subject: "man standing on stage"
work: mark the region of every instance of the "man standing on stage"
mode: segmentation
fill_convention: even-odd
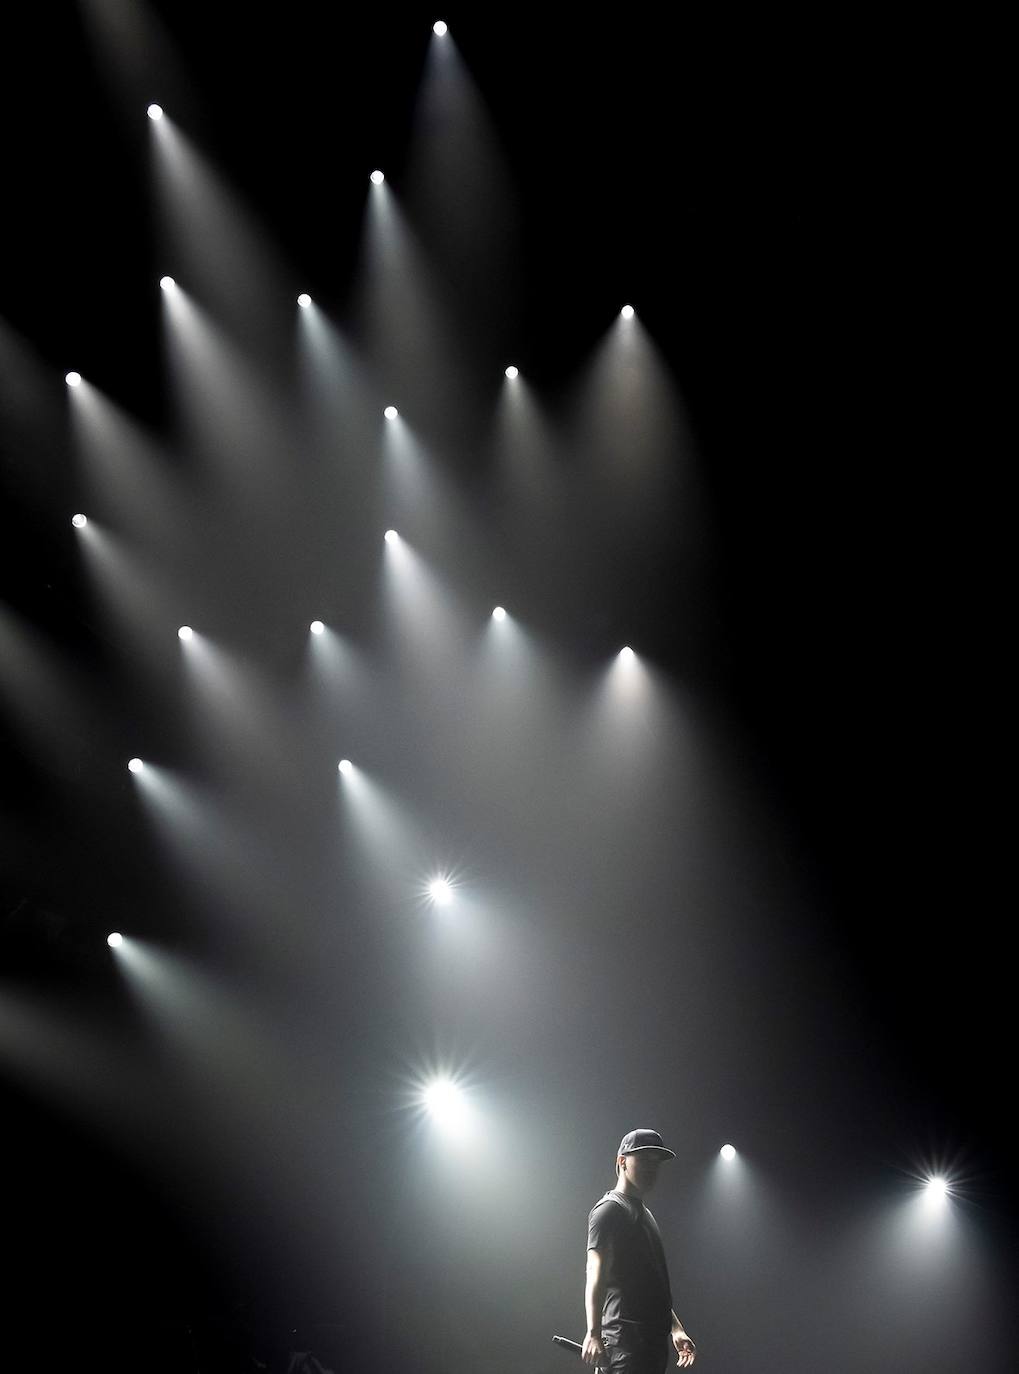
[[[694,1362],[697,1350],[672,1307],[669,1278],[658,1225],[642,1199],[653,1186],[662,1160],[675,1158],[675,1153],[665,1148],[659,1132],[639,1128],[627,1134],[620,1143],[616,1161],[617,1183],[594,1207],[589,1216],[585,1299],[587,1330],[581,1355],[587,1365],[598,1365],[617,1374],[664,1374],[669,1358],[669,1341],[678,1357],[677,1368],[689,1368]]]

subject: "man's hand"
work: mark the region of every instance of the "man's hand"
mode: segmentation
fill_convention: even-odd
[[[677,1368],[685,1369],[692,1366],[696,1358],[696,1347],[694,1343],[681,1328],[672,1332],[672,1341],[678,1357]]]
[[[585,1364],[599,1366],[608,1368],[608,1361],[601,1338],[588,1331],[584,1339],[581,1358]]]

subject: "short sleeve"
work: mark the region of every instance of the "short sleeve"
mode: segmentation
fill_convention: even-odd
[[[594,1207],[589,1215],[587,1248],[604,1252],[608,1250],[618,1228],[621,1209],[610,1201],[603,1200]]]

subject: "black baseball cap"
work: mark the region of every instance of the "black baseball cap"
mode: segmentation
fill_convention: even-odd
[[[663,1159],[675,1159],[675,1153],[665,1147],[660,1134],[656,1131],[644,1128],[638,1128],[624,1135],[616,1155],[627,1155],[650,1150]]]

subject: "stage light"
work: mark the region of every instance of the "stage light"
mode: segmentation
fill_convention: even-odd
[[[168,290],[174,287],[176,283],[173,277],[167,276],[163,276],[160,280],[160,287],[164,290]]]
[[[516,379],[519,375],[517,367],[510,365],[505,370],[505,376],[509,379]]]
[[[112,948],[116,948],[122,945],[123,941],[123,937],[120,933],[114,932],[108,935],[107,940],[108,945]]]
[[[444,36],[448,31],[448,27],[445,22],[440,20],[435,22],[433,25],[433,33],[440,37]]]
[[[350,760],[344,759],[338,763],[338,771],[345,776],[349,776],[353,771],[353,766]]]
[[[623,662],[630,662],[634,660],[635,654],[631,647],[624,647],[619,653],[618,658]]]
[[[312,634],[319,635],[323,634],[325,628],[324,623],[319,620],[316,620],[310,623],[310,631]]]
[[[948,1192],[948,1185],[945,1179],[936,1176],[929,1179],[926,1186],[928,1195],[934,1199],[942,1199],[946,1197]]]
[[[87,522],[87,518],[84,514],[78,513],[73,516],[71,522],[75,528],[82,528],[86,526]]]
[[[506,617],[506,612],[504,608],[500,606],[498,606],[493,609],[492,618],[497,621],[503,621]]]
[[[621,317],[625,320],[631,320],[634,316],[634,308],[629,305],[624,305],[621,310]]]
[[[440,876],[428,882],[428,894],[435,905],[448,905],[453,899],[453,890],[448,880]]]
[[[189,626],[185,625],[178,628],[178,637],[183,641],[190,641],[193,637],[193,629]]]
[[[127,765],[130,772],[135,773],[139,773],[143,767],[143,763],[141,759],[137,758],[132,758]]]
[[[381,185],[384,181],[384,174],[378,170],[372,172],[370,179],[374,185]]]
[[[451,1124],[463,1113],[463,1102],[461,1093],[455,1084],[447,1079],[435,1081],[424,1089],[422,1096],[425,1105],[430,1115],[442,1124]]]
[[[148,106],[147,111],[148,117],[153,120],[160,120],[163,116],[163,112],[162,107],[154,103]]]
[[[71,387],[76,387],[80,385],[82,380],[81,375],[75,371],[71,371],[66,374],[65,379],[66,384]]]
[[[386,420],[393,420],[397,418],[399,412],[395,406],[390,405],[385,408],[384,413]]]
[[[311,297],[307,293],[303,293],[298,296],[297,301],[298,305],[302,308],[308,308],[311,304]]]
[[[394,530],[390,529],[384,534],[385,541],[390,544],[396,544],[399,540],[399,534]]]
[[[732,1161],[736,1156],[736,1149],[730,1144],[726,1144],[721,1147],[720,1152],[721,1157],[727,1161]]]

